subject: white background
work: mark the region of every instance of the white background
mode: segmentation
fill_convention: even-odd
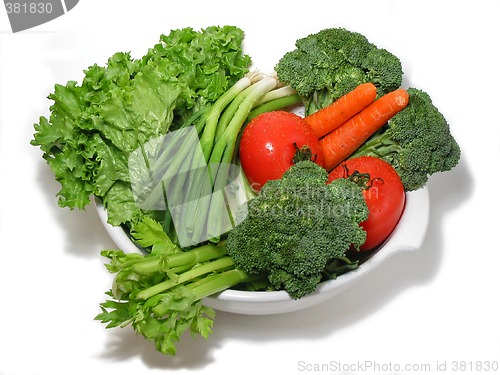
[[[125,374],[193,373],[226,374],[280,373],[285,374],[307,373],[314,364],[352,364],[351,370],[343,372],[332,366],[321,373],[386,374],[389,365],[414,365],[429,364],[437,375],[437,363],[450,374],[455,361],[500,361],[500,308],[498,303],[500,279],[499,208],[500,119],[497,112],[500,102],[500,63],[497,52],[500,34],[500,1],[305,1],[294,3],[263,1],[165,1],[83,0],[68,14],[33,29],[12,35],[3,6],[0,16],[0,375]],[[85,212],[58,208],[55,196],[59,188],[38,149],[29,145],[39,115],[48,115],[51,102],[46,98],[55,84],[83,78],[82,70],[95,63],[102,64],[116,51],[129,51],[138,58],[157,42],[160,34],[189,25],[195,28],[228,24],[237,25],[246,31],[245,48],[259,69],[269,72],[280,57],[292,48],[295,40],[324,28],[341,26],[363,33],[373,42],[400,56],[405,70],[405,82],[427,91],[447,118],[464,154],[459,166],[452,171],[432,177],[428,185],[431,198],[431,219],[428,234],[420,251],[394,256],[357,284],[331,301],[305,311],[274,316],[247,316],[217,313],[213,336],[207,340],[185,337],[175,358],[163,356],[141,337],[136,337],[130,329],[108,330],[93,318],[111,282],[98,251],[114,247],[91,205]],[[378,372],[356,367],[357,361],[372,363]],[[460,373],[487,373],[467,370]]]

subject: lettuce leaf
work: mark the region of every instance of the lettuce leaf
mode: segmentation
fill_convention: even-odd
[[[247,72],[251,61],[249,56],[244,54],[242,49],[243,31],[235,26],[212,26],[199,31],[188,28],[173,30],[167,35],[161,35],[160,42],[153,47],[141,58],[134,60],[128,52],[118,52],[110,57],[105,66],[93,65],[86,70],[81,84],[70,80],[66,85],[56,84],[49,98],[53,101],[48,118],[42,116],[34,126],[35,132],[31,144],[39,147],[62,187],[57,195],[60,207],[84,209],[89,203],[92,195],[101,198],[108,212],[108,222],[115,226],[137,222],[144,214],[135,203],[130,184],[128,158],[131,153],[150,140],[165,134],[170,130],[177,128],[196,111],[212,103]]]

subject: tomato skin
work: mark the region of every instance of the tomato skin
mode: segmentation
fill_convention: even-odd
[[[379,158],[367,156],[360,157],[346,160],[329,173],[329,181],[339,178],[345,178],[352,175],[356,170],[360,173],[368,173],[370,177],[369,186],[363,193],[369,212],[368,220],[360,224],[367,233],[367,238],[365,244],[360,247],[361,251],[371,250],[384,242],[390,235],[398,223],[404,209],[405,201],[405,193],[403,185],[398,174],[390,164]]]
[[[269,180],[273,180],[281,178],[284,172],[294,164],[293,160],[298,148],[306,146],[310,149],[311,159],[319,165],[323,165],[323,155],[316,135],[302,117],[290,112],[282,111],[273,111],[261,114],[250,121],[243,131],[239,147],[239,156],[243,170],[253,189],[257,191]]]

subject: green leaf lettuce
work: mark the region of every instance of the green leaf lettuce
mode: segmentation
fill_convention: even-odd
[[[130,184],[128,158],[131,152],[143,146],[147,141],[165,134],[179,126],[196,111],[212,103],[249,70],[250,57],[242,53],[243,31],[233,26],[212,26],[200,31],[189,28],[174,30],[168,35],[162,35],[159,42],[140,59],[133,59],[129,53],[119,52],[110,57],[105,66],[93,65],[86,70],[81,84],[70,80],[66,85],[56,84],[53,93],[48,96],[52,101],[49,118],[40,117],[31,144],[39,147],[62,187],[57,196],[60,207],[83,208],[90,202],[91,195],[101,198],[108,212],[108,222],[113,225],[134,223],[145,214],[135,204]]]

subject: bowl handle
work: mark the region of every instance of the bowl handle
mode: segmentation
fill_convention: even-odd
[[[411,215],[403,215],[386,245],[392,252],[403,251],[415,251],[420,248],[425,238],[428,227],[430,213],[429,194],[427,186],[420,189],[407,193],[406,196],[405,211],[411,212]]]

